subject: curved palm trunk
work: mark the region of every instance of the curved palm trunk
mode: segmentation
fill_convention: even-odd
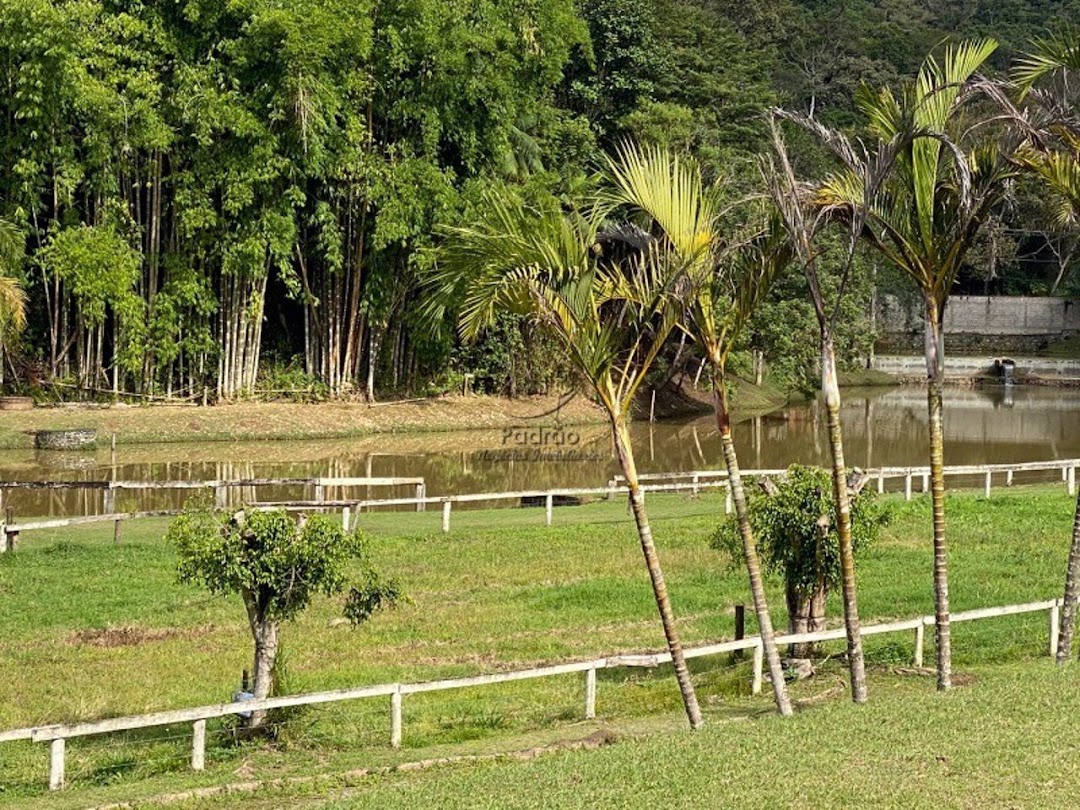
[[[624,421],[613,418],[613,435],[620,463],[627,487],[641,546],[668,647],[687,716],[692,729],[699,729],[703,724],[703,720],[678,633],[659,558],[654,543],[642,493],[639,484],[628,429]]]
[[[832,477],[835,502],[844,614],[852,694],[854,703],[864,703],[868,698],[857,599],[857,590],[852,535],[850,497],[847,483],[840,415],[840,395],[837,377],[834,343],[828,331],[822,330],[822,386],[827,412],[828,432],[832,461]]]
[[[944,475],[943,400],[944,367],[943,346],[939,307],[929,299],[926,305],[926,337],[925,348],[928,377],[928,400],[930,451],[930,468],[934,538],[933,543],[934,557],[933,582],[935,605],[935,638],[937,657],[937,688],[942,691],[951,688],[951,648],[948,569],[944,495],[945,491]]]
[[[714,403],[715,411],[732,498],[737,518],[754,607],[757,618],[764,656],[769,669],[777,709],[782,716],[790,716],[793,712],[787,689],[779,653],[774,640],[774,631],[765,593],[760,563],[750,521],[736,453],[732,436],[726,393],[722,375],[714,365]]]
[[[1056,660],[1058,664],[1065,664],[1070,657],[1075,625],[1078,596],[1080,596],[1080,493],[1078,493],[1072,536],[1072,541],[1068,561],[1063,603],[1060,618],[1060,625]]]

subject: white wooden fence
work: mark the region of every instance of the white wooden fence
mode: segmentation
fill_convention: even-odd
[[[139,491],[156,490],[205,490],[214,492],[215,504],[221,509],[227,504],[227,491],[234,488],[275,486],[282,487],[304,487],[312,490],[315,499],[304,502],[314,508],[322,508],[325,503],[335,503],[326,500],[326,488],[415,486],[415,497],[409,501],[415,504],[418,512],[423,510],[427,492],[425,479],[421,477],[315,477],[310,478],[265,478],[214,480],[122,481],[0,481],[0,553],[13,549],[22,532],[102,522],[114,522],[114,536],[119,538],[121,521],[140,518],[176,516],[181,510],[156,510],[129,512],[115,512],[116,492],[127,490]],[[3,508],[4,492],[11,489],[42,490],[75,489],[97,490],[103,493],[104,514],[40,519],[20,523],[14,522],[9,511]]]
[[[49,789],[56,790],[65,785],[65,745],[67,739],[135,729],[192,723],[190,765],[193,770],[205,769],[206,720],[253,711],[339,702],[390,696],[390,745],[396,748],[401,746],[403,722],[402,709],[405,695],[465,688],[584,672],[584,718],[591,719],[596,716],[597,670],[621,667],[654,667],[671,661],[670,653],[630,654],[521,670],[418,683],[393,683],[323,692],[221,704],[79,723],[50,725],[0,731],[0,742],[24,740],[50,743]],[[1027,603],[978,609],[950,614],[952,622],[965,622],[1010,615],[1049,611],[1049,655],[1056,652],[1061,599]],[[685,657],[689,659],[753,649],[753,694],[761,693],[763,681],[763,650],[760,636],[685,649]],[[934,615],[861,627],[863,636],[912,631],[914,638],[913,664],[922,667],[925,628],[934,626]],[[823,631],[775,636],[778,645],[845,639],[845,629],[840,627]]]
[[[353,478],[257,479],[235,481],[175,482],[23,482],[19,485],[39,488],[77,486],[120,489],[126,486],[152,488],[213,488],[220,494],[219,487],[248,486],[253,482],[286,484],[306,483],[315,485],[315,499],[272,502],[257,502],[249,505],[259,509],[281,508],[292,511],[341,509],[344,527],[349,529],[359,511],[385,507],[412,506],[423,512],[427,505],[440,505],[442,513],[441,531],[449,534],[453,504],[543,499],[545,525],[552,525],[556,498],[601,495],[610,498],[618,493],[624,482],[623,476],[615,476],[603,487],[519,491],[438,496],[428,496],[423,478]],[[1058,471],[1070,495],[1076,494],[1076,473],[1080,458],[1049,461],[1005,464],[949,466],[945,468],[945,477],[978,476],[982,478],[985,496],[990,497],[993,483],[1013,486],[1015,474]],[[730,514],[733,508],[726,469],[694,471],[644,474],[639,476],[643,492],[687,492],[697,494],[704,489],[726,489],[725,511]],[[145,512],[121,513],[38,520],[21,523],[0,524],[0,554],[10,548],[21,532],[98,522],[114,522],[117,536],[121,520],[178,515],[178,509]],[[368,484],[390,486],[415,484],[416,496],[385,499],[325,499],[325,486],[360,486]],[[876,480],[878,493],[885,493],[887,480],[903,479],[906,500],[912,500],[915,481],[921,479],[922,492],[929,491],[929,467],[889,467],[866,470]],[[782,475],[787,471],[780,469],[742,470],[744,480]],[[15,486],[17,482],[0,482],[0,488]]]
[[[269,486],[284,487],[302,487],[312,489],[316,501],[324,500],[326,487],[374,487],[415,486],[417,499],[426,496],[425,478],[419,477],[333,477],[277,478],[269,477],[242,479],[135,481],[111,480],[70,481],[0,481],[0,511],[3,511],[5,491],[14,489],[31,490],[82,490],[101,491],[103,495],[103,505],[105,513],[114,513],[116,491],[192,490],[212,490],[218,503],[223,505],[228,490],[234,488],[257,488]]]
[[[1048,472],[1059,471],[1070,495],[1076,494],[1076,470],[1080,465],[1080,459],[1063,459],[1048,461],[976,465],[963,465],[945,466],[944,471],[946,478],[979,476],[982,480],[985,495],[989,498],[995,480],[1008,487],[1013,485],[1015,475],[1019,473]],[[929,491],[930,467],[886,467],[869,469],[865,471],[872,479],[876,479],[878,493],[886,492],[886,480],[903,479],[906,500],[911,500],[914,489],[914,482],[921,479],[921,488],[923,492]],[[703,486],[716,481],[725,482],[729,476],[726,470],[698,470],[696,471],[642,474],[638,477],[642,483],[688,481],[695,486]],[[786,470],[746,470],[741,473],[744,479],[765,476],[771,477],[784,474]],[[623,486],[625,479],[620,475],[616,475],[609,483],[609,487]]]

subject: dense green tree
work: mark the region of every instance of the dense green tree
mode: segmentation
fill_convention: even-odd
[[[231,514],[192,509],[178,517],[171,525],[165,539],[176,546],[178,557],[177,570],[179,581],[201,585],[216,595],[238,594],[243,601],[254,643],[253,670],[253,699],[269,698],[274,687],[273,676],[279,645],[281,624],[302,615],[316,596],[334,596],[348,589],[344,612],[355,625],[366,621],[376,610],[394,605],[401,595],[396,583],[383,581],[368,565],[355,585],[350,585],[348,565],[363,558],[363,544],[359,533],[346,534],[339,521],[325,514],[295,519],[284,511],[239,511]],[[266,711],[253,711],[248,719],[249,728],[258,728],[266,723]]]
[[[472,222],[490,187],[516,186],[523,195],[569,200],[622,136],[692,153],[706,173],[748,192],[755,180],[754,155],[762,147],[762,110],[777,103],[853,131],[862,125],[855,101],[860,85],[894,85],[914,76],[925,53],[948,35],[991,32],[1005,43],[987,67],[1001,70],[1028,39],[1080,14],[1080,0],[964,2],[796,0],[749,4],[725,0],[489,0],[437,3],[432,0],[233,0],[0,0],[0,214],[23,234],[27,329],[19,347],[51,375],[84,386],[111,376],[110,388],[156,394],[247,396],[269,361],[298,368],[332,394],[438,388],[466,358],[449,328],[434,331],[417,315],[438,226]],[[90,354],[72,282],[42,250],[66,230],[84,227],[112,231],[139,256],[132,292],[142,307],[108,300]],[[1000,215],[1004,237],[1016,246],[1016,259],[994,270],[1004,291],[1068,290],[1075,251],[1044,227],[1038,205],[1022,204]],[[545,368],[527,387],[560,377],[559,363],[525,332],[521,344],[532,368]],[[961,268],[964,288],[981,289],[996,248],[989,244]],[[815,151],[792,135],[791,152],[800,165],[814,159]]]
[[[826,601],[829,593],[842,583],[843,571],[837,527],[831,517],[835,512],[830,474],[824,469],[793,465],[776,481],[769,481],[765,488],[750,498],[748,517],[754,532],[760,539],[761,555],[766,571],[783,577],[791,633],[815,632],[825,629]],[[863,553],[872,543],[890,516],[875,500],[871,491],[861,488],[851,499],[851,539],[853,554]],[[734,520],[726,520],[711,539],[712,545],[729,553],[736,562],[742,554],[739,524]]]

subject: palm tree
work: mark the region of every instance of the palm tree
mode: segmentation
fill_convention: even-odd
[[[817,191],[817,205],[835,218],[866,222],[860,233],[876,250],[915,282],[924,303],[934,543],[934,591],[938,689],[951,687],[948,560],[945,519],[943,458],[943,408],[944,348],[942,326],[944,310],[957,275],[981,225],[1003,193],[1005,180],[1014,172],[1009,158],[1016,147],[1012,139],[985,127],[964,129],[961,115],[969,96],[964,92],[975,73],[996,48],[994,40],[983,39],[947,47],[942,59],[928,58],[915,81],[898,99],[889,89],[860,94],[859,105],[870,120],[870,130],[881,145],[896,144],[897,155],[879,189],[867,188],[866,180],[873,172],[856,172],[847,167],[826,180]]]
[[[1069,74],[1080,73],[1080,30],[1073,28],[1033,41],[1031,52],[1021,57],[1014,71],[1014,79],[1022,100],[1028,100],[1025,111],[1019,111],[999,88],[990,86],[991,93],[1001,102],[1011,120],[1028,142],[1019,153],[1019,162],[1042,179],[1059,202],[1059,220],[1062,225],[1075,227],[1080,221],[1080,114],[1067,88],[1077,77]],[[1080,493],[1078,493],[1067,568],[1056,658],[1059,665],[1067,662],[1071,656],[1080,586]],[[1055,84],[1061,92],[1054,92],[1054,82],[1049,90],[1035,87],[1055,75],[1061,80]]]
[[[14,273],[23,260],[23,244],[21,235],[13,224],[5,220],[0,220],[0,386],[4,381],[4,362],[10,350],[11,341],[19,335],[26,326],[27,300],[26,294]]]
[[[868,698],[858,605],[851,517],[851,498],[845,461],[841,417],[841,403],[834,337],[842,296],[853,268],[855,252],[860,234],[865,225],[865,208],[853,210],[847,220],[849,237],[845,261],[840,273],[839,293],[834,306],[828,306],[816,264],[820,253],[815,243],[823,227],[828,221],[827,211],[815,212],[814,187],[797,181],[777,120],[778,116],[791,118],[817,134],[843,159],[845,169],[859,178],[869,198],[875,193],[895,154],[893,143],[873,156],[864,150],[859,154],[842,134],[826,129],[813,120],[776,111],[771,119],[773,154],[763,161],[763,175],[772,200],[783,221],[806,277],[818,323],[822,394],[826,407],[841,578],[852,700],[859,705]]]
[[[666,279],[656,274],[651,263],[634,259],[618,261],[604,254],[600,229],[606,217],[602,206],[566,215],[554,205],[528,208],[504,193],[492,193],[487,198],[488,218],[475,226],[452,228],[429,282],[435,303],[430,313],[437,318],[451,299],[460,298],[458,329],[464,340],[473,340],[492,323],[498,311],[509,310],[529,315],[561,343],[574,367],[590,385],[607,414],[653,592],[690,725],[697,730],[702,724],[702,717],[684,654],[640,487],[629,431],[630,413],[634,398],[661,348],[677,324],[679,311]]]
[[[778,711],[785,716],[793,714],[767,602],[759,560],[733,440],[725,374],[728,357],[751,314],[791,258],[784,239],[774,229],[763,232],[729,250],[724,246],[719,226],[719,197],[716,188],[704,189],[699,172],[692,165],[658,147],[644,149],[627,144],[609,164],[613,203],[628,206],[634,214],[645,217],[640,223],[641,249],[657,264],[686,277],[690,284],[682,291],[686,309],[682,325],[702,349],[713,370],[714,407],[757,620]]]

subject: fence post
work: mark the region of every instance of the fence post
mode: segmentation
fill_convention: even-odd
[[[725,514],[731,515],[733,509],[733,500],[730,480],[725,485]]]
[[[585,719],[594,719],[596,715],[595,710],[597,681],[596,674],[596,667],[586,670],[585,689]]]
[[[912,473],[908,471],[905,478],[905,500],[910,501],[912,497]]]
[[[191,769],[195,771],[204,771],[205,763],[206,719],[201,719],[193,722],[193,731],[191,757]]]
[[[692,492],[695,496],[699,494],[699,476],[695,473],[692,478],[692,485],[693,483]]]
[[[986,499],[989,499],[991,495],[992,475],[992,471],[987,471],[985,475],[985,485],[984,490]]]
[[[59,790],[64,786],[65,774],[65,738],[58,738],[51,741],[50,746],[50,767],[49,786],[50,790]]]
[[[226,505],[226,487],[220,483],[215,486],[215,507],[218,509],[224,509]]]
[[[391,746],[396,749],[400,748],[402,740],[402,694],[399,686],[391,696]]]
[[[1075,476],[1076,468],[1071,466],[1068,468],[1067,479],[1067,490],[1069,495],[1075,495],[1076,491],[1076,485]]]
[[[104,490],[104,495],[103,510],[105,514],[111,514],[115,512],[115,491],[110,482],[110,486]]]
[[[3,530],[5,547],[7,552],[15,552],[19,535],[19,530],[10,528],[14,525],[14,516],[12,507],[8,506],[5,511]]]
[[[925,626],[920,619],[920,622],[915,629],[914,653],[913,662],[914,667],[919,668],[923,668],[924,652],[924,644]]]
[[[314,490],[314,501],[321,503],[325,497],[325,488],[320,479],[317,479]]]
[[[930,491],[930,474],[925,472],[922,476],[922,483],[921,490],[924,494]]]
[[[1006,474],[1006,486],[1010,488],[1013,484],[1014,471],[1011,469],[1009,469]]]
[[[1050,609],[1049,616],[1049,656],[1056,657],[1059,639],[1060,623],[1060,609],[1056,600],[1054,604]]]
[[[545,520],[547,526],[551,526],[553,521],[553,496],[551,492],[546,495],[545,512]]]
[[[417,512],[425,511],[426,505],[423,500],[426,496],[426,483],[418,483],[415,488],[415,496],[417,500],[416,509]]]
[[[442,513],[442,529],[443,533],[449,533],[450,528],[451,501],[448,497],[443,500]]]
[[[114,544],[118,544],[121,539],[121,529],[122,521],[118,519],[114,521]]]
[[[883,471],[879,471],[877,478],[877,490],[878,494],[884,494],[885,490],[885,479]]]
[[[759,637],[758,642],[754,648],[752,692],[755,695],[760,694],[762,689],[764,656],[763,645]]]
[[[736,604],[734,607],[734,636],[735,640],[743,640],[745,637],[745,604]],[[743,655],[743,650],[734,650],[732,653],[732,660],[740,660]]]
[[[342,528],[345,533],[349,533],[350,523],[350,508],[347,506],[343,507],[342,516]]]

